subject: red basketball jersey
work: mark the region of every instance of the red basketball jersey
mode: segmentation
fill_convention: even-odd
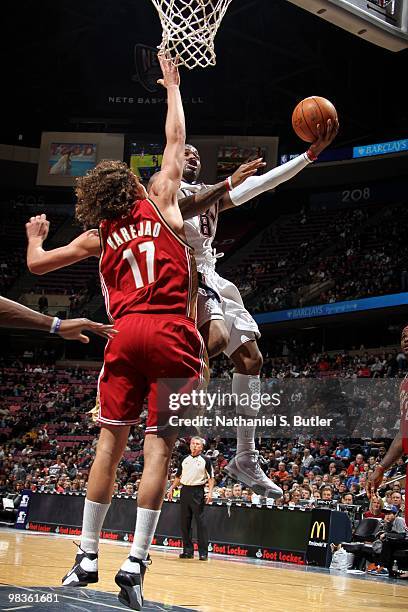
[[[102,291],[104,295],[107,313],[112,320],[133,313],[164,314],[179,314],[195,320],[197,292],[197,274],[192,248],[171,229],[154,203],[147,200],[137,200],[129,213],[113,220],[104,220],[99,227],[102,250],[100,261],[100,271]]]
[[[400,405],[401,415],[400,428],[402,439],[403,446],[403,450],[404,454],[408,454],[408,379],[406,376],[400,386]],[[408,472],[408,465],[407,467],[407,474]]]

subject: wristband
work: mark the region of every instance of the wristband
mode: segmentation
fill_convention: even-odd
[[[228,191],[232,191],[233,190],[232,179],[230,175],[226,180],[227,188]]]
[[[384,474],[384,472],[388,469],[381,463],[379,464],[378,464],[377,468],[380,468]]]
[[[317,160],[318,158],[318,156],[317,156],[313,153],[311,149],[308,149],[306,153],[305,154],[311,163]]]
[[[58,317],[54,317],[54,318],[51,325],[50,334],[56,334],[59,332],[61,325],[62,321]]]

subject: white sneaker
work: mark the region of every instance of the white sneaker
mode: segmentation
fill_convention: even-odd
[[[242,482],[252,489],[255,493],[264,496],[275,499],[282,497],[283,493],[282,489],[266,476],[258,463],[259,451],[244,451],[237,454],[224,469],[229,476],[235,480]]]
[[[151,564],[150,556],[145,560],[138,559],[130,555],[115,577],[115,582],[120,588],[120,592],[118,596],[119,601],[127,607],[138,611],[142,610],[144,602],[143,589],[144,576],[148,565]]]
[[[78,552],[75,559],[74,565],[70,571],[66,574],[62,580],[62,586],[75,587],[83,587],[89,584],[98,582],[98,553],[88,553],[84,551],[78,545]]]

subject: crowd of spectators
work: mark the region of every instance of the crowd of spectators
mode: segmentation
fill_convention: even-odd
[[[408,270],[404,263],[408,254],[408,247],[405,240],[404,223],[408,216],[407,206],[396,206],[386,210],[376,223],[371,223],[371,217],[367,208],[343,211],[317,236],[312,235],[315,228],[311,224],[309,237],[283,255],[274,255],[275,245],[271,243],[271,253],[262,261],[249,261],[235,267],[222,268],[222,275],[235,282],[255,313],[290,308],[302,307],[310,303],[321,304],[404,291],[408,290]],[[308,224],[308,214],[301,214],[298,223]],[[366,226],[361,233],[356,235],[356,228],[360,230]],[[275,272],[272,284],[269,278]],[[336,248],[330,249],[333,244]]]
[[[18,508],[23,489],[59,494],[86,495],[89,471],[94,457],[99,429],[89,414],[95,404],[98,370],[87,367],[56,367],[53,363],[29,364],[22,361],[0,363],[0,517],[9,516],[5,499]],[[396,421],[394,431],[384,429],[381,414],[390,412],[387,400],[377,396],[368,414],[368,421],[378,425],[373,435],[341,439],[337,436],[310,435],[306,430],[296,436],[291,429],[272,438],[259,434],[257,440],[260,468],[284,490],[282,497],[274,501],[260,496],[242,483],[231,481],[223,469],[236,452],[236,440],[209,433],[205,452],[214,464],[215,485],[212,497],[213,503],[313,508],[322,504],[348,512],[353,523],[355,508],[359,508],[360,516],[382,518],[388,508],[403,517],[406,500],[405,490],[396,479],[406,473],[405,458],[401,458],[385,474],[377,496],[369,500],[367,496],[367,480],[385,453],[390,440],[400,426]],[[144,429],[146,414],[144,410],[137,425],[132,427],[127,446],[117,470],[113,494],[137,499],[143,468]],[[350,365],[368,368],[376,383],[386,380],[377,376],[381,363],[383,376],[389,375],[390,363],[367,353],[351,357],[341,353],[335,356],[321,355],[316,360],[316,373],[323,362],[339,372]],[[172,484],[182,458],[189,453],[189,441],[186,437],[177,439],[169,469],[168,488]],[[214,362],[213,375],[222,375],[227,382],[231,373],[225,361],[219,359]],[[403,375],[407,364],[397,353],[393,369],[395,376]],[[175,487],[172,500],[177,501],[181,490]],[[272,362],[273,358],[266,357],[267,367],[272,367]],[[282,376],[287,376],[284,365]]]
[[[260,444],[260,464],[267,475],[283,489],[283,497],[274,502],[279,506],[286,505],[291,506],[298,505],[300,499],[313,504],[318,501],[335,501],[346,505],[368,503],[366,491],[367,479],[386,452],[386,447],[383,441],[368,440],[364,441],[324,441],[321,437],[300,442],[298,438],[293,440],[271,440],[269,444]],[[233,454],[224,440],[211,441],[207,454],[214,461],[216,485],[213,494],[214,499],[227,500],[231,499],[259,504],[261,498],[239,482],[234,484],[223,474],[223,469]],[[384,476],[384,482],[379,491],[378,499],[381,509],[394,504],[403,512],[405,500],[405,490],[397,480],[391,486],[386,484],[389,480],[405,475],[405,464],[402,458]],[[373,513],[373,507],[366,510]]]
[[[297,218],[291,222],[291,230],[296,237],[299,226],[304,227],[297,247],[285,247],[288,237],[285,231],[281,236],[279,231],[268,230],[265,240],[270,246],[270,252],[263,260],[255,261],[251,260],[244,264],[232,267],[225,266],[222,271],[222,275],[234,282],[245,296],[256,291],[256,301],[253,306],[254,311],[276,310],[285,306],[294,306],[295,295],[300,286],[314,282],[305,271],[301,274],[297,271],[303,267],[335,241],[345,241],[355,233],[355,229],[368,220],[369,214],[367,209],[358,208],[346,211],[342,211],[332,217],[330,222],[322,228],[320,222],[323,211],[309,215],[303,208]],[[268,280],[275,273],[275,281],[270,289],[265,290],[265,285],[270,284]]]
[[[94,407],[98,373],[96,369],[79,367],[65,368],[46,363],[31,365],[22,360],[0,364],[0,491],[15,491],[24,486],[38,490],[46,490],[84,492],[99,429],[91,420],[89,412]],[[293,465],[298,465],[301,474],[295,483],[313,485],[325,483],[343,485],[338,491],[355,493],[366,485],[361,476],[367,475],[384,448],[380,440],[385,437],[393,438],[400,424],[394,414],[391,425],[383,419],[383,413],[391,413],[390,402],[383,389],[382,401],[377,388],[368,419],[373,437],[368,436],[360,446],[354,444],[347,456],[342,456],[343,465],[335,457],[337,450],[329,440],[323,443],[300,437],[297,443],[287,442],[291,431],[286,432],[286,440],[261,439],[259,445],[265,471],[280,482],[284,473],[293,474]],[[332,379],[333,375],[364,377],[369,376],[383,383],[388,376],[402,376],[408,367],[404,354],[395,352],[388,355],[377,355],[364,352],[351,356],[346,353],[312,355],[303,366],[295,366],[286,358],[265,356],[264,380],[269,382],[275,379],[317,377],[324,374]],[[136,493],[143,468],[143,437],[145,412],[141,414],[140,424],[133,428],[125,454],[119,468],[115,490],[122,493]],[[216,476],[220,496],[229,496],[230,484],[221,470],[234,451],[234,440],[218,442],[210,448],[219,451],[216,462]],[[230,364],[222,357],[213,361],[212,376],[229,384],[232,374]],[[356,456],[356,448],[363,456],[364,472],[358,478],[358,482],[348,480],[353,474],[349,469],[350,463]],[[189,452],[184,440],[179,440],[174,455],[173,470],[182,454]],[[247,498],[247,491],[243,488],[242,497]],[[323,461],[320,448],[325,451]]]
[[[40,364],[28,364],[25,359],[0,363],[0,493],[14,493],[25,487],[40,491],[85,492],[90,465],[94,456],[99,427],[93,423],[89,412],[95,405],[96,389],[99,370],[92,368],[73,367],[67,368],[57,368],[48,355]],[[124,459],[121,463],[117,477],[117,487],[122,493],[129,482],[136,492],[143,465],[142,443],[143,437],[142,420],[140,427],[135,427],[130,436]]]
[[[26,248],[25,225],[26,221],[34,214],[38,214],[36,208],[19,202],[2,202],[0,209],[0,295],[6,295],[19,276],[27,270],[26,263]],[[57,230],[67,218],[66,214],[57,213],[53,210],[48,212],[53,232]]]
[[[328,290],[321,293],[318,300],[319,303],[328,303],[355,298],[386,294],[407,290],[406,271],[400,262],[405,262],[408,254],[408,249],[403,230],[407,216],[406,207],[398,207],[388,210],[382,219],[380,224],[370,227],[357,239],[350,236],[336,253],[324,259],[320,259],[309,268],[308,275],[310,283],[330,281],[332,285]]]
[[[273,345],[265,342],[262,348],[263,358],[262,377],[267,379],[308,378],[315,378],[324,377],[353,379],[364,378],[401,378],[406,374],[408,367],[408,361],[406,355],[399,349],[395,348],[387,351],[367,350],[362,346],[359,350],[334,352],[320,352],[313,342],[305,344],[295,340],[286,338],[281,340],[275,338]],[[221,379],[232,377],[233,367],[230,360],[224,355],[220,355],[217,359],[212,361],[212,377]]]
[[[13,250],[12,252],[8,251],[6,252],[0,251],[0,295],[6,295],[9,290],[17,278],[21,274],[21,270],[24,269],[25,261],[25,256],[23,252],[18,250]]]

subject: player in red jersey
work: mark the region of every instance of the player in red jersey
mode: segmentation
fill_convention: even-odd
[[[144,445],[144,469],[138,493],[138,509],[134,539],[129,556],[114,579],[120,587],[119,600],[132,609],[140,610],[143,604],[143,579],[148,561],[148,551],[155,531],[164,497],[170,458],[178,430],[168,427],[169,400],[166,389],[168,379],[179,379],[177,390],[184,391],[203,381],[206,376],[205,347],[195,325],[197,286],[195,264],[191,249],[184,240],[183,221],[177,201],[177,192],[184,166],[185,122],[179,87],[178,68],[162,55],[159,60],[164,74],[160,83],[167,89],[168,105],[166,128],[167,142],[161,171],[154,181],[150,199],[134,174],[121,162],[108,161],[102,162],[77,182],[77,219],[89,226],[99,224],[99,237],[92,231],[82,236],[81,247],[84,257],[100,255],[101,282],[107,310],[119,334],[107,343],[98,389],[98,419],[102,426],[95,459],[90,473],[80,547],[73,567],[63,580],[64,586],[84,586],[98,580],[97,556],[100,531],[110,504],[117,467],[127,443],[130,425],[137,423],[145,397],[148,402],[147,434]],[[45,217],[31,219],[27,226],[29,268],[44,261],[44,270],[49,263],[49,254],[42,250],[43,235],[48,230]],[[60,250],[54,252],[56,268],[60,267]]]
[[[401,413],[400,424],[400,430],[396,436],[386,454],[374,471],[369,477],[368,481],[367,492],[369,497],[376,492],[383,480],[385,472],[390,469],[395,462],[403,455],[408,455],[408,374],[402,382],[400,386],[400,409]],[[401,347],[405,354],[408,354],[408,326],[404,328],[402,335]],[[405,524],[408,531],[408,505],[405,492]],[[393,573],[391,566],[393,559],[391,554],[389,561],[388,569],[391,577]],[[408,572],[404,572],[398,576],[404,579],[408,579]],[[406,540],[400,544],[402,548],[406,548]],[[408,482],[408,465],[407,463],[406,479]]]

